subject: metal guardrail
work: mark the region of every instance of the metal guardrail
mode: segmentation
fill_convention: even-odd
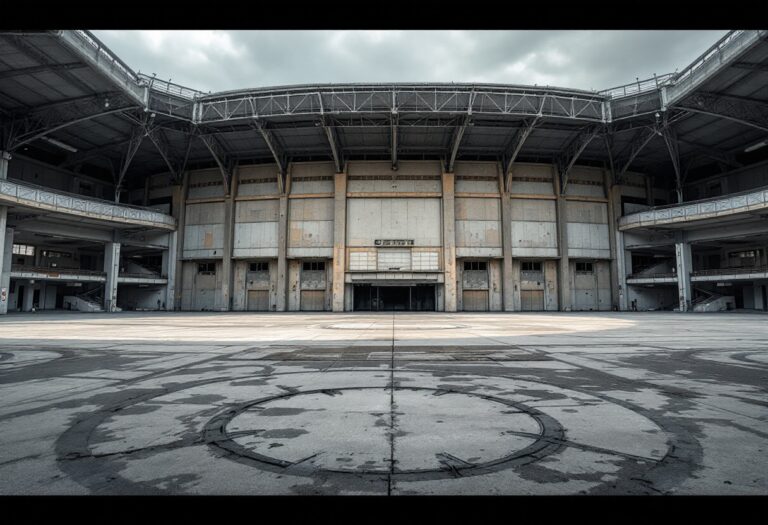
[[[135,72],[118,57],[104,44],[89,31],[81,30],[63,30],[58,33],[63,41],[106,72],[127,91],[135,98],[143,103],[145,102],[145,89]]]
[[[749,209],[756,208],[768,208],[768,186],[754,189],[725,196],[656,207],[626,215],[619,219],[619,226],[623,228],[648,224],[680,222],[697,220],[711,216],[724,215],[741,212],[745,208]]]
[[[204,92],[190,88],[154,77],[140,73],[136,76],[149,87],[153,92],[170,95],[188,100],[194,100],[201,96],[206,95]]]
[[[751,45],[768,33],[764,30],[733,30],[726,34],[685,68],[674,76],[670,83],[667,103],[671,104],[686,95],[724,62],[728,61],[747,47]]]
[[[667,273],[645,274],[640,273],[634,274],[627,275],[627,279],[642,279],[665,278],[676,278],[677,274],[674,272],[665,272]]]
[[[80,269],[49,267],[38,267],[13,264],[11,270],[17,272],[30,272],[48,274],[54,273],[64,275],[83,275],[99,277],[105,277],[107,273],[98,271]]]
[[[37,208],[51,209],[64,213],[72,213],[97,219],[134,223],[168,229],[175,229],[177,223],[173,217],[150,209],[126,204],[121,204],[86,196],[66,192],[24,182],[6,179],[0,181],[0,200],[8,201]]]
[[[673,73],[668,73],[651,78],[642,80],[598,91],[601,94],[612,99],[635,95],[656,90],[668,83],[676,75]]]
[[[731,275],[732,274],[744,274],[755,273],[768,272],[768,266],[757,266],[748,268],[742,267],[701,270],[691,272],[691,276]]]

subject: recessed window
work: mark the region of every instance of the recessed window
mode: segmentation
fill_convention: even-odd
[[[216,265],[213,261],[208,263],[198,263],[198,274],[211,275],[216,275]]]
[[[529,261],[526,261],[522,262],[521,267],[522,271],[535,271],[540,272],[542,268],[542,263],[540,262]]]
[[[43,257],[52,258],[72,258],[72,253],[68,252],[64,252],[49,250],[45,250],[41,253]]]
[[[12,253],[17,255],[21,255],[34,256],[35,252],[34,246],[28,245],[18,244],[14,244]]]
[[[325,261],[304,261],[302,267],[303,271],[325,271]]]
[[[268,272],[269,270],[269,263],[267,262],[256,262],[254,263],[250,263],[249,267],[249,271],[252,272]]]
[[[593,273],[593,263],[589,262],[576,262],[576,270],[577,272],[586,273]]]
[[[464,261],[464,271],[487,271],[487,261]]]

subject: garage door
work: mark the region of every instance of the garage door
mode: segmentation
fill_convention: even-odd
[[[488,290],[465,290],[462,297],[463,301],[463,311],[488,311]]]
[[[320,311],[324,310],[325,290],[306,290],[301,292],[300,303],[300,311]]]
[[[521,311],[544,311],[544,290],[521,290]]]
[[[249,290],[248,292],[247,309],[250,311],[269,311],[269,290]]]
[[[580,311],[598,310],[597,299],[597,293],[593,290],[586,290],[582,289],[575,291],[575,302],[574,309]]]

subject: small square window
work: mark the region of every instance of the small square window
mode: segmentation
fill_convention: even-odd
[[[268,272],[269,270],[269,263],[267,262],[256,262],[254,263],[250,263],[249,267],[249,271],[252,272]]]
[[[589,262],[576,262],[576,270],[577,272],[588,273],[593,273],[593,263]]]
[[[325,271],[325,261],[304,261],[302,267],[303,271]]]
[[[216,265],[213,261],[208,263],[198,263],[198,273],[208,275],[215,275],[216,271]]]
[[[487,261],[464,261],[464,271],[487,271]]]
[[[522,271],[533,271],[540,272],[542,267],[541,262],[535,261],[537,262],[531,261],[523,261],[521,267]]]

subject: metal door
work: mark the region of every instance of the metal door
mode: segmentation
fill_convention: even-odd
[[[324,309],[325,290],[302,290],[300,298],[300,311],[323,311]]]
[[[544,311],[544,290],[521,290],[521,311]]]
[[[248,290],[247,305],[247,310],[252,311],[269,311],[269,290]]]
[[[488,300],[488,290],[464,290],[462,298],[463,302],[463,311],[489,311]]]

